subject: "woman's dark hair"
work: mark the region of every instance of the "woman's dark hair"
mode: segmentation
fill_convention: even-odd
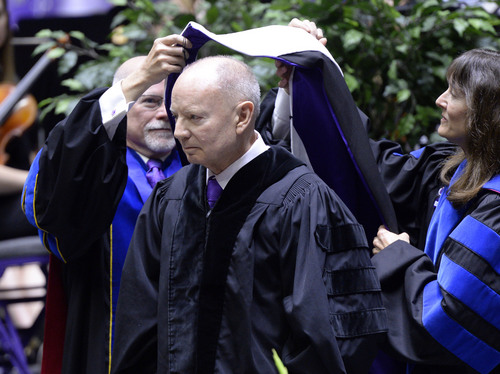
[[[464,53],[455,59],[448,68],[447,77],[450,88],[465,97],[467,108],[466,140],[465,147],[456,154],[446,161],[441,172],[441,178],[444,183],[449,185],[452,176],[461,162],[466,158],[467,163],[462,173],[449,189],[448,199],[455,206],[463,205],[475,197],[485,183],[500,171],[500,52],[486,49],[474,49]]]

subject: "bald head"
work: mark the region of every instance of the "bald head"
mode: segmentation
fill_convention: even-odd
[[[226,56],[213,56],[200,59],[185,67],[182,73],[178,79],[190,79],[195,76],[197,85],[203,84],[211,86],[219,92],[226,103],[245,101],[251,101],[254,105],[253,121],[255,121],[259,114],[260,94],[260,86],[253,72],[249,66],[242,62],[232,57]]]
[[[139,66],[146,60],[146,56],[137,56],[129,59],[120,65],[114,74],[113,83],[114,84],[130,75],[133,72],[138,69]]]
[[[254,128],[260,101],[260,89],[257,80],[249,67],[245,64],[232,58],[221,56],[199,59],[187,67],[178,78],[172,90],[170,110],[176,119],[174,136],[179,140],[190,163],[203,165],[216,174],[220,173],[249,150],[257,138]]]

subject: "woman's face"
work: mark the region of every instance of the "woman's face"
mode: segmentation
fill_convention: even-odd
[[[467,107],[465,97],[465,95],[449,86],[447,90],[439,96],[436,102],[437,106],[442,109],[442,115],[440,125],[438,129],[438,134],[449,141],[458,145],[464,149],[466,143],[467,131]]]

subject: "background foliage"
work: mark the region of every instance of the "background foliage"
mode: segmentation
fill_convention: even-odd
[[[119,64],[131,56],[147,53],[155,38],[173,33],[180,33],[189,21],[196,21],[214,33],[228,33],[273,24],[287,24],[294,17],[313,20],[323,29],[328,41],[328,47],[344,71],[346,81],[358,106],[372,119],[371,137],[390,137],[411,148],[423,141],[420,136],[433,137],[441,112],[435,107],[435,100],[447,85],[445,77],[446,68],[454,57],[466,50],[477,47],[500,48],[497,29],[500,24],[499,18],[478,7],[463,7],[452,1],[445,2],[436,0],[416,1],[411,5],[402,6],[397,0],[391,6],[383,0],[350,1],[314,0],[184,0],[173,1],[155,0],[109,0],[120,9],[112,23],[108,43],[99,45],[80,32],[70,32],[71,44],[54,48],[64,34],[56,30],[42,30],[38,36],[51,39],[37,49],[37,53],[53,47],[51,53],[59,56],[59,73],[64,77],[63,84],[68,87],[68,93],[42,101],[42,115],[47,112],[68,113],[83,94],[94,88],[109,85],[114,71]],[[273,61],[251,59],[247,62],[253,66],[264,92],[277,84]],[[231,53],[216,44],[209,44],[200,51],[205,55],[220,53]]]

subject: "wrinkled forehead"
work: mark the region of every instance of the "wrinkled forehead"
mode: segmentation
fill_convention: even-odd
[[[152,95],[157,96],[164,97],[165,91],[165,86],[166,82],[165,80],[163,81],[158,83],[151,86],[145,91],[144,91],[143,95]]]

